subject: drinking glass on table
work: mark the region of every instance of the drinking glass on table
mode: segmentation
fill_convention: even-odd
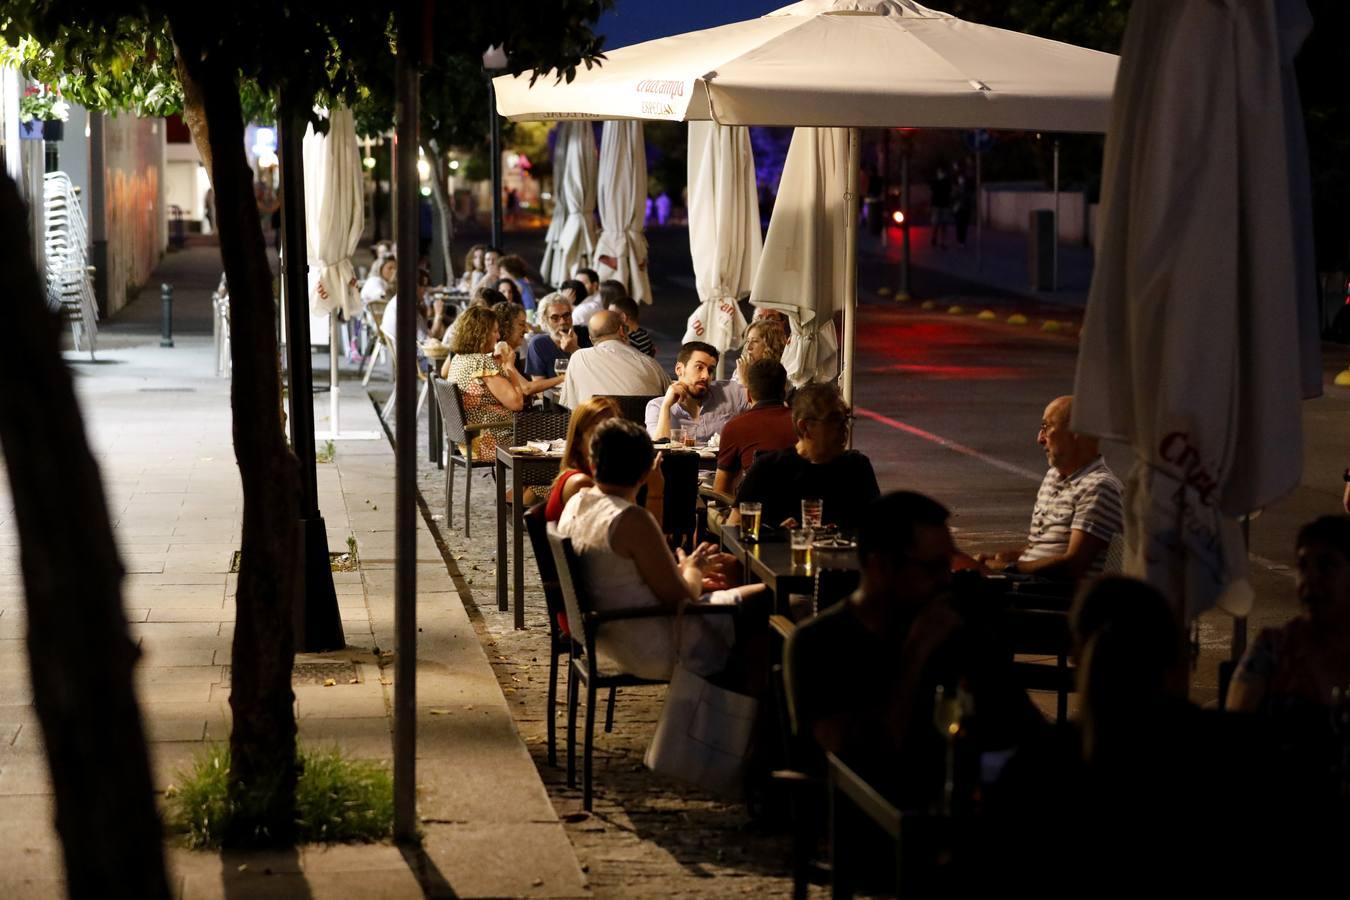
[[[556,375],[564,375],[566,371],[569,361],[567,357],[560,357],[554,361],[554,371]]]
[[[670,436],[669,441],[672,446],[683,446],[684,442],[684,435],[685,429],[681,427],[672,427],[670,430]]]
[[[805,528],[790,529],[789,536],[792,558],[792,565],[795,570],[811,573],[813,563],[812,548],[814,537],[813,529]]]
[[[757,543],[759,539],[760,527],[762,515],[762,503],[746,501],[739,504],[740,520],[740,534],[748,542]]]
[[[823,506],[823,500],[816,498],[806,498],[801,501],[801,519],[803,527],[814,529],[820,528],[822,524]]]
[[[683,439],[683,445],[688,448],[692,448],[696,445],[695,432],[695,428],[691,426],[687,426],[682,429]]]

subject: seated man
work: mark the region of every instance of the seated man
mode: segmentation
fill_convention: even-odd
[[[606,309],[591,316],[590,328],[593,347],[575,352],[568,365],[559,400],[562,406],[572,409],[594,395],[648,395],[661,394],[669,383],[669,377],[656,361],[626,344],[617,315]]]
[[[675,616],[682,607],[699,599],[705,590],[725,588],[725,569],[733,559],[706,542],[687,554],[672,555],[655,517],[636,503],[637,494],[652,472],[656,455],[650,439],[636,423],[614,418],[601,423],[592,435],[588,454],[595,483],[572,497],[559,520],[558,531],[570,538],[579,557],[589,593],[598,609],[644,607],[665,608],[670,616],[616,622],[600,630],[596,649],[621,671],[651,679],[669,679],[677,657],[698,674],[711,675],[723,669],[736,636],[731,616]],[[763,584],[737,589],[735,598],[724,595],[716,599],[736,600],[764,591]]]
[[[1097,438],[1069,430],[1073,398],[1061,395],[1046,406],[1036,441],[1044,450],[1050,466],[1038,492],[1026,545],[975,558],[991,570],[1019,573],[1072,582],[1101,573],[1110,542],[1123,528],[1123,486],[1101,457]]]
[[[640,325],[640,305],[629,296],[625,295],[609,301],[608,308],[620,315],[630,345],[649,356],[655,357],[656,349],[649,332]]]
[[[555,367],[557,360],[571,357],[574,352],[589,345],[574,328],[572,320],[572,306],[564,293],[560,292],[551,296],[544,305],[544,322],[547,332],[530,337],[527,346],[524,374],[532,378],[552,378],[557,374]]]
[[[729,421],[721,433],[714,489],[724,494],[733,494],[743,473],[751,467],[757,453],[781,450],[794,446],[797,440],[790,409],[784,404],[787,382],[786,371],[778,361],[765,358],[737,368],[745,374],[747,393],[752,406]]]
[[[574,295],[573,324],[579,327],[589,327],[590,316],[606,307],[605,296],[598,274],[591,268],[577,268],[574,283],[580,285],[580,291]],[[626,292],[621,284],[616,282],[609,290],[609,296],[621,296]]]
[[[653,440],[669,438],[673,428],[692,429],[695,441],[704,442],[720,432],[731,418],[748,408],[748,402],[742,387],[734,382],[714,380],[719,353],[715,347],[695,340],[683,345],[677,356],[676,377],[663,397],[653,399],[646,409],[646,426]]]
[[[762,521],[770,526],[795,525],[799,517],[802,499],[822,499],[822,522],[848,529],[858,528],[867,505],[881,494],[870,460],[860,452],[847,449],[852,415],[834,384],[811,383],[798,388],[790,411],[797,442],[792,447],[760,455],[746,473],[737,494],[737,502],[754,501],[762,503]],[[729,524],[739,523],[738,511],[733,509]]]
[[[950,602],[952,538],[947,526],[948,510],[932,499],[914,492],[896,492],[874,501],[860,514],[858,543],[861,583],[855,594],[801,624],[788,640],[783,658],[794,727],[823,751],[832,751],[902,808],[924,808],[940,796],[944,773],[944,743],[934,723],[934,701],[938,686],[954,699],[967,692],[978,709],[981,727],[970,746],[1001,749],[1016,741],[1019,733],[1041,722],[1025,693],[1002,678],[1000,655],[985,650],[974,629],[967,629]],[[965,730],[973,727],[969,717],[960,723]]]

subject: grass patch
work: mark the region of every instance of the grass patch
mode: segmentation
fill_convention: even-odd
[[[335,747],[318,749],[302,747],[298,752],[301,769],[296,791],[296,820],[297,840],[302,843],[373,842],[391,837],[393,821],[393,776],[386,766],[378,762],[348,759]],[[228,798],[229,745],[217,744],[198,757],[189,772],[178,772],[178,784],[166,791],[170,826],[184,834],[186,845],[192,849],[217,848],[228,831],[234,808]]]
[[[315,457],[315,463],[324,464],[332,463],[335,457],[335,445],[333,440],[328,440],[322,448],[316,450]]]

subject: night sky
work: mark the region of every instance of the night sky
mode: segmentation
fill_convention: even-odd
[[[616,0],[615,6],[601,17],[595,31],[606,36],[605,48],[612,49],[657,38],[753,18],[790,4],[791,0]]]

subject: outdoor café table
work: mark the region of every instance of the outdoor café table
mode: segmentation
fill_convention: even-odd
[[[813,550],[813,565],[811,569],[793,566],[791,549],[784,533],[777,529],[759,542],[753,543],[742,541],[739,527],[724,524],[721,528],[723,549],[734,556],[742,563],[747,581],[752,579],[763,583],[774,593],[774,611],[787,616],[790,611],[789,597],[793,594],[805,594],[814,597],[816,572],[822,567]],[[858,564],[855,551],[830,550],[829,569],[856,569]]]
[[[509,506],[512,530],[512,550],[511,554],[515,629],[524,629],[524,581],[523,546],[525,505],[522,500],[525,487],[548,484],[559,470],[562,452],[535,453],[514,452],[509,448],[498,445],[495,469],[497,509],[497,559],[496,564],[498,609],[504,611],[508,610],[506,567],[506,532],[508,509],[506,490],[509,478],[513,501]]]

